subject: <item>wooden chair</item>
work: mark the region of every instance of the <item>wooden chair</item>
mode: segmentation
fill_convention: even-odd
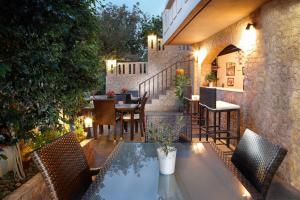
[[[93,126],[94,138],[97,139],[98,135],[98,125],[100,125],[100,132],[103,132],[103,125],[107,125],[110,126],[110,125],[114,126],[114,138],[116,138],[116,128],[117,120],[115,108],[116,101],[113,99],[108,99],[106,100],[95,100],[93,101],[94,105],[93,122]]]
[[[274,175],[284,158],[288,151],[282,147],[278,145],[273,144],[266,139],[258,135],[252,131],[247,128],[237,147],[232,156],[231,160],[234,165],[255,188],[261,194],[263,199],[266,197],[269,187],[272,181]]]
[[[138,126],[140,126],[141,135],[142,137],[144,136],[145,128],[145,106],[148,98],[146,97],[144,97],[141,101],[141,102],[138,107],[136,111],[135,112],[134,116],[135,126],[135,132],[139,131],[138,130]],[[126,123],[128,123],[131,119],[131,115],[129,114],[125,114],[123,117],[123,121]],[[127,126],[126,124],[125,126]]]
[[[40,170],[48,188],[50,192],[52,199],[59,199],[63,200],[76,199],[80,199],[83,194],[85,193],[89,186],[92,182],[92,176],[98,174],[100,169],[90,169],[87,161],[83,151],[76,137],[73,133],[69,133],[59,138],[51,143],[46,145],[42,148],[32,153],[32,157],[35,163]]]

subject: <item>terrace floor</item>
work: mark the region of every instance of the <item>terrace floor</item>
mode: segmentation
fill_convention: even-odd
[[[110,153],[114,148],[116,144],[113,139],[112,134],[111,135],[113,129],[110,130],[106,127],[104,127],[104,133],[98,139],[94,141],[94,149],[95,155],[92,163],[89,164],[93,165],[90,167],[97,167],[103,164]],[[283,181],[281,181],[279,177],[275,177],[272,183],[268,194],[267,199],[274,200],[300,200],[300,192],[291,187],[286,185]],[[172,112],[147,112],[147,116],[153,115],[160,116],[169,116],[180,115],[180,113]],[[144,138],[140,137],[140,133],[135,133],[133,141],[138,142],[144,142]],[[224,152],[230,152],[231,150],[226,147],[226,146],[219,143],[218,147]],[[123,141],[130,141],[130,133],[124,133]],[[117,138],[119,139],[120,135],[120,128],[117,128]],[[193,142],[199,142],[199,140],[194,137]],[[196,129],[192,131],[197,131]],[[118,142],[121,140],[116,140]]]

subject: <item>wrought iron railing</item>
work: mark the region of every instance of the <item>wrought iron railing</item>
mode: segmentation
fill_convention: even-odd
[[[167,90],[172,88],[175,84],[176,72],[177,69],[183,69],[186,76],[190,78],[191,69],[191,65],[192,67],[194,61],[191,59],[187,59],[189,60],[179,61],[169,66],[162,70],[157,73],[139,84],[139,94],[141,95],[147,92],[148,99],[151,100],[159,97],[160,94],[166,94]]]

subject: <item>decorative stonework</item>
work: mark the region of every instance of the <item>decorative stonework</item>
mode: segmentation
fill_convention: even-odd
[[[274,0],[267,3],[249,16],[241,20],[198,44],[193,45],[196,49],[205,48],[208,53],[202,64],[202,71],[201,78],[208,69],[212,61],[224,47],[232,44],[244,50],[244,56],[246,57],[244,86],[245,88],[243,93],[235,93],[223,91],[218,94],[218,99],[227,101],[241,105],[242,119],[242,132],[248,128],[266,137],[273,142],[281,144],[288,149],[288,154],[278,171],[278,175],[296,188],[300,189],[300,38],[300,2],[297,0]],[[246,24],[256,22],[256,41],[251,48],[245,48],[241,42]]]

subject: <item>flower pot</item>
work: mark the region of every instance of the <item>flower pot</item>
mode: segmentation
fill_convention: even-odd
[[[158,147],[160,148],[157,148],[158,159],[159,161],[160,173],[165,175],[169,175],[174,173],[175,169],[176,156],[177,150],[175,147],[168,147],[168,149],[169,151],[167,156],[165,152],[164,153],[163,147]]]
[[[214,87],[214,83],[213,82],[209,82],[209,87]]]

